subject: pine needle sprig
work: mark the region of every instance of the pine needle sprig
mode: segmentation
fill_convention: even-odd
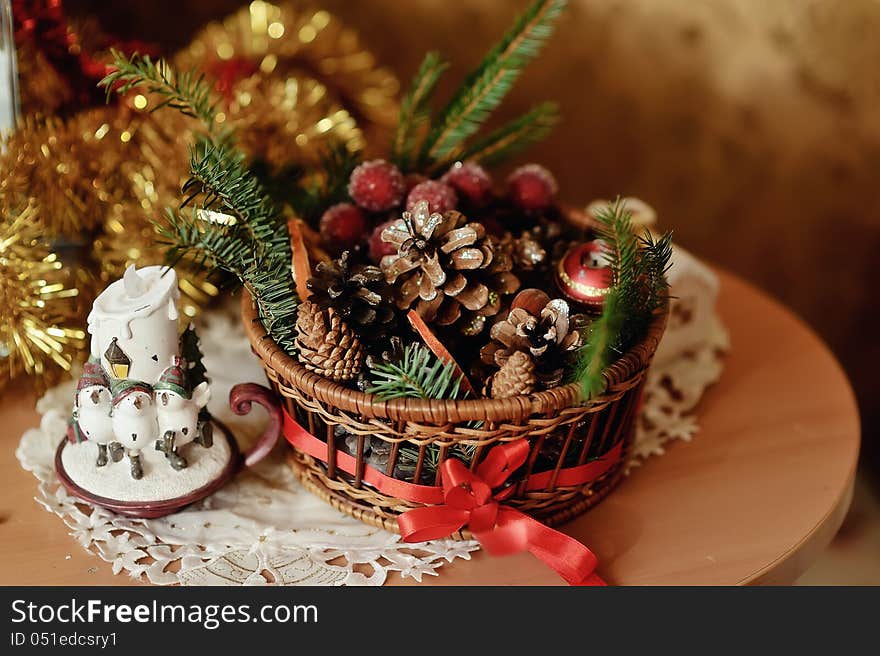
[[[244,155],[233,146],[231,133],[219,130],[215,124],[216,108],[211,86],[202,75],[194,71],[177,72],[163,60],[153,61],[149,56],[136,54],[128,58],[118,51],[112,51],[114,70],[100,82],[109,95],[114,92],[123,94],[136,88],[163,98],[152,110],[170,107],[201,121],[206,132],[191,147],[190,176],[182,189],[184,198],[179,209],[167,209],[165,221],[156,225],[167,246],[167,259],[173,265],[185,259],[212,272],[221,270],[235,275],[256,301],[260,319],[267,331],[286,352],[293,353],[294,345],[297,299],[290,269],[290,246],[286,226],[280,213],[255,174],[246,166]],[[210,210],[234,217],[230,224],[206,220],[202,210]]]
[[[605,244],[605,252],[612,275],[611,290],[605,297],[602,314],[591,324],[584,346],[577,350],[572,378],[579,383],[583,398],[589,398],[601,392],[605,387],[604,370],[646,333],[657,311],[668,299],[668,284],[665,275],[669,268],[672,251],[671,232],[656,239],[648,232],[642,237],[637,237],[633,229],[631,215],[625,208],[625,203],[619,199],[596,214],[598,235]]]
[[[421,153],[421,164],[426,165],[447,158],[480,128],[510,90],[524,68],[538,53],[551,34],[555,20],[566,5],[566,0],[535,0],[526,10],[497,46],[490,51],[478,68],[469,75],[459,90],[440,113],[435,127],[425,140]]]
[[[440,169],[455,160],[475,160],[486,166],[495,166],[524,150],[529,146],[544,139],[559,121],[558,104],[551,102],[546,102],[538,105],[528,112],[504,125],[436,166]]]
[[[190,177],[181,189],[185,197],[182,206],[193,205],[198,199],[200,208],[215,211],[234,216],[241,230],[248,232],[258,257],[263,256],[289,260],[289,240],[280,214],[256,177],[245,165],[243,155],[235,149],[202,143],[191,149]]]
[[[310,174],[293,189],[286,199],[298,216],[315,227],[322,213],[331,205],[348,200],[347,184],[352,172],[361,160],[361,153],[349,150],[344,142],[337,141],[330,144],[321,151],[319,163]]]
[[[602,314],[590,324],[584,345],[577,351],[573,374],[573,379],[579,383],[582,397],[588,399],[602,392],[605,386],[604,370],[611,364],[617,353],[615,346],[619,338],[621,326],[626,318],[620,310],[619,296],[616,290],[611,290],[605,297]]]
[[[256,303],[259,318],[267,332],[283,351],[289,354],[295,353],[296,321],[300,300],[296,293],[289,261],[261,262],[255,261],[245,273],[242,282]]]
[[[186,213],[168,209],[165,223],[158,224],[160,235],[168,246],[167,259],[172,267],[185,258],[210,271],[221,270],[236,276],[257,304],[258,314],[266,330],[287,353],[294,353],[296,311],[299,301],[296,294],[288,261],[257,257],[253,242],[239,224],[230,226],[207,222],[197,217],[197,209]]]
[[[429,52],[425,56],[407,92],[401,102],[398,124],[391,144],[391,159],[402,170],[407,171],[413,163],[419,132],[430,117],[429,103],[441,75],[448,67],[448,63],[436,52]]]
[[[465,393],[461,387],[462,377],[455,374],[456,370],[453,363],[444,363],[422,344],[414,343],[406,346],[403,355],[399,361],[385,362],[378,363],[372,367],[370,385],[366,392],[377,395],[382,401],[401,398],[440,399],[455,399],[463,397]]]
[[[215,133],[216,103],[213,97],[212,85],[205,79],[204,75],[196,70],[177,71],[163,59],[155,61],[148,55],[134,53],[129,57],[117,50],[111,48],[112,70],[97,84],[105,88],[108,98],[113,92],[124,94],[137,88],[158,96],[163,99],[151,108],[152,112],[167,106],[175,109],[186,115],[200,120],[209,133]]]
[[[185,259],[210,272],[222,270],[230,273],[241,279],[253,259],[253,246],[247,235],[241,235],[241,225],[229,226],[204,222],[197,217],[195,212],[177,211],[168,207],[164,221],[155,223],[163,244],[167,247],[166,258],[170,266],[175,266]]]

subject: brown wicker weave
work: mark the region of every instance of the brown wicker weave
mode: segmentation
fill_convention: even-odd
[[[606,371],[607,391],[582,405],[576,385],[571,384],[525,396],[503,399],[445,400],[399,399],[387,401],[340,385],[306,370],[293,358],[287,355],[266,333],[246,292],[242,300],[243,322],[250,341],[286,411],[313,435],[326,441],[327,451],[324,463],[295,449],[289,460],[306,487],[342,511],[372,525],[397,532],[397,515],[419,505],[385,494],[364,483],[366,436],[377,437],[393,445],[384,474],[393,475],[402,443],[410,443],[420,454],[410,482],[421,481],[427,445],[437,443],[441,461],[454,443],[475,446],[472,469],[493,445],[527,437],[532,451],[508,503],[550,525],[567,521],[599,502],[618,482],[631,439],[645,376],[666,324],[666,309],[658,313],[646,337]],[[604,475],[583,485],[565,487],[555,484],[562,466],[579,465],[608,452],[622,442],[621,456]],[[338,441],[333,432],[338,424],[357,437],[357,470],[351,476],[337,468]],[[549,485],[542,489],[526,490],[530,475],[551,470]],[[550,442],[560,447],[554,462],[540,452]],[[439,472],[433,483],[439,486]]]

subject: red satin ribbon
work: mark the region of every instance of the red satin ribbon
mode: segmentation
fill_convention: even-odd
[[[459,460],[452,458],[444,461],[441,467],[442,487],[415,484],[390,477],[370,466],[363,467],[362,480],[385,494],[429,506],[408,511],[397,518],[401,533],[407,542],[417,542],[445,537],[467,526],[478,541],[491,555],[502,555],[528,551],[552,568],[570,585],[606,585],[594,572],[597,558],[587,547],[571,537],[550,528],[516,509],[499,503],[513,494],[515,487],[508,487],[493,495],[492,490],[502,485],[514,471],[526,461],[529,451],[528,440],[521,439],[492,448],[473,473]],[[556,484],[562,486],[583,484],[602,476],[620,461],[623,444],[618,444],[599,458],[583,465],[562,469],[558,472]],[[283,433],[287,441],[297,449],[323,462],[327,462],[327,444],[309,433],[284,409],[283,414]],[[357,459],[340,450],[336,450],[336,468],[353,475],[357,472]],[[554,472],[548,471],[530,475],[526,490],[543,489],[549,486]]]
[[[373,467],[365,466],[363,473],[363,480],[385,494],[413,502],[433,505],[442,504],[444,500],[443,490],[437,486],[421,485],[399,480],[388,476]],[[555,484],[562,487],[585,484],[602,476],[618,463],[622,454],[622,443],[615,446],[597,459],[583,465],[561,469],[558,474]],[[286,440],[297,449],[323,462],[327,463],[327,443],[310,434],[283,409],[283,433]],[[526,490],[539,490],[549,488],[554,471],[545,471],[532,474],[527,482]],[[357,459],[338,449],[336,455],[336,467],[354,476],[357,470]]]
[[[410,510],[398,516],[398,524],[405,542],[418,542],[445,537],[467,526],[483,548],[493,555],[505,555],[528,551],[552,568],[570,585],[606,585],[594,572],[598,559],[588,548],[571,537],[550,528],[516,509],[499,503],[513,494],[514,487],[508,487],[493,495],[492,490],[504,484],[511,474],[526,461],[530,448],[525,438],[494,447],[473,473],[458,459],[447,459],[441,464],[444,504]]]

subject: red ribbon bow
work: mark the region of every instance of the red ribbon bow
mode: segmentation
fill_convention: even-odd
[[[530,448],[526,439],[520,439],[493,448],[473,473],[460,460],[453,458],[445,460],[440,468],[445,504],[409,510],[398,517],[398,525],[405,542],[419,542],[446,537],[466,526],[483,547],[492,555],[504,555],[528,551],[553,569],[570,585],[606,585],[595,573],[597,558],[588,548],[573,538],[550,528],[516,509],[502,504],[515,490],[511,486],[493,495],[492,490],[502,485],[527,459]]]

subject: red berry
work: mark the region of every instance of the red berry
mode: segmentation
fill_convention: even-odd
[[[382,240],[382,231],[389,226],[398,220],[393,219],[377,225],[369,239],[368,244],[368,253],[370,258],[374,263],[378,264],[384,256],[389,255],[397,254],[397,249],[391,244]]]
[[[401,204],[405,191],[404,179],[397,167],[383,160],[372,160],[358,165],[351,174],[348,187],[349,194],[356,204],[365,209],[376,212],[390,209]]]
[[[523,210],[536,212],[545,210],[553,205],[558,186],[554,176],[543,166],[536,164],[528,164],[515,170],[508,179],[508,192],[512,201]]]
[[[366,218],[362,211],[357,207],[348,203],[341,203],[332,206],[325,211],[320,220],[319,227],[322,239],[334,250],[339,251],[351,248],[365,237],[368,230]]]
[[[492,191],[492,182],[491,178],[484,168],[475,162],[456,162],[440,180],[454,188],[458,194],[477,206],[485,205],[489,201]]]
[[[458,199],[454,189],[448,185],[438,181],[432,180],[427,180],[416,185],[410,192],[407,198],[406,207],[407,211],[412,211],[417,203],[423,201],[427,201],[431,213],[437,212],[442,213],[456,208]]]

